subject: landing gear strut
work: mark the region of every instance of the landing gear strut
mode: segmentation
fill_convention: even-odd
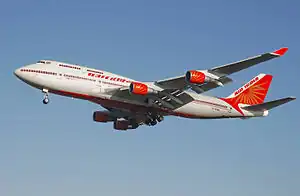
[[[156,115],[154,116],[150,114],[149,113],[149,118],[145,121],[145,125],[146,124],[149,126],[153,126],[157,124],[159,122],[163,121],[164,117],[160,115]]]
[[[44,93],[43,104],[48,104],[49,102],[48,94],[48,90],[44,89],[43,90]]]

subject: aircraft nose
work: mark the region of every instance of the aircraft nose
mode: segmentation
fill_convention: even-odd
[[[33,65],[28,65],[21,67],[15,70],[14,73],[15,76],[23,81],[29,81],[36,75],[34,74],[36,73],[32,72],[29,71],[32,66]]]
[[[15,76],[20,77],[20,72],[21,72],[20,68],[19,68],[15,70],[14,73]]]

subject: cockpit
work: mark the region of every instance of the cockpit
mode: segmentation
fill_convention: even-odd
[[[40,60],[36,63],[39,64],[51,64],[51,62],[49,61],[44,60]]]

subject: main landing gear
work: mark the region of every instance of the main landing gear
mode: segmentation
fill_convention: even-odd
[[[163,121],[164,119],[164,117],[160,115],[154,115],[156,116],[150,115],[149,114],[147,121],[146,119],[145,124],[147,124],[149,126],[154,126],[159,122]]]
[[[49,100],[48,95],[49,97],[48,90],[47,89],[43,89],[44,96],[43,100],[43,104],[48,104],[49,102]]]

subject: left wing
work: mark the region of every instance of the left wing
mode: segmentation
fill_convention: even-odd
[[[156,88],[155,92],[150,93],[146,94],[140,94],[132,93],[129,87],[123,87],[119,88],[111,89],[105,94],[109,96],[109,101],[103,101],[102,97],[100,102],[98,98],[90,100],[91,101],[100,104],[110,112],[110,116],[114,124],[114,129],[121,130],[134,129],[143,124],[150,126],[154,126],[157,122],[161,122],[164,118],[164,116],[168,116],[176,109],[194,100],[189,94],[185,92],[178,89],[161,89],[151,83],[148,82],[149,88]]]
[[[184,75],[157,81],[155,84],[160,87],[165,89],[169,88],[174,89],[180,89],[184,90],[190,88],[198,93],[202,93],[206,91],[210,90],[222,85],[232,82],[232,80],[226,76],[248,68],[258,64],[284,55],[288,48],[282,48],[271,53],[267,53],[249,58],[236,62],[216,67],[206,70],[198,70],[201,72],[214,78],[215,80],[206,82],[198,85],[192,85],[185,80],[186,76]]]
[[[112,94],[111,99],[114,100],[140,106],[148,107],[155,110],[173,110],[182,106],[194,100],[189,94],[179,89],[162,89],[161,91],[157,91],[157,93],[150,93],[146,95],[142,95],[131,93],[130,93],[128,89],[124,88],[126,89],[118,89]],[[141,110],[139,109],[139,111],[143,111]]]

